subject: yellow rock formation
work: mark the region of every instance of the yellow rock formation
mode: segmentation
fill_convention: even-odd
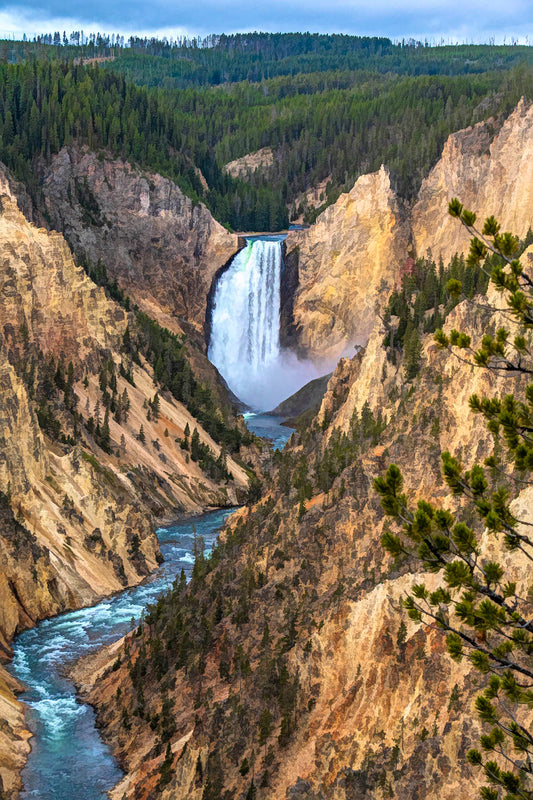
[[[504,229],[524,238],[533,221],[533,105],[522,99],[494,137],[492,122],[484,122],[451,135],[448,139],[440,159],[422,184],[417,201],[412,212],[413,235],[417,254],[424,255],[429,247],[435,259],[441,255],[445,263],[457,252],[465,249],[469,241],[467,232],[458,230],[457,223],[447,214],[448,202],[453,197],[458,197],[467,208],[477,213],[482,225],[487,216],[494,215]]]
[[[407,257],[409,245],[409,233],[404,214],[391,188],[388,172],[382,167],[379,172],[360,177],[350,192],[341,196],[336,203],[320,215],[314,225],[308,230],[289,232],[286,243],[288,260],[296,259],[299,276],[299,284],[294,302],[294,321],[298,346],[312,358],[335,358],[346,348],[365,343],[374,323],[376,301],[391,289],[401,266]]]

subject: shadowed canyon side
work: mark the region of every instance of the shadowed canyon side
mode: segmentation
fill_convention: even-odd
[[[430,498],[453,509],[456,502],[442,482],[439,453],[447,446],[468,466],[491,454],[492,437],[474,422],[468,405],[471,392],[510,391],[513,385],[455,359],[438,349],[430,335],[423,339],[420,373],[408,389],[401,357],[392,362],[383,343],[386,331],[378,322],[366,348],[350,360],[343,359],[331,379],[317,419],[308,430],[294,436],[276,466],[261,503],[234,516],[222,535],[213,563],[200,565],[188,591],[175,589],[148,617],[139,637],[132,636],[79,667],[77,675],[84,696],[97,706],[105,734],[129,772],[111,796],[147,800],[157,794],[166,800],[244,797],[253,781],[257,797],[308,800],[376,800],[384,795],[431,800],[453,800],[474,794],[482,778],[463,757],[479,736],[479,724],[470,710],[479,682],[466,661],[457,666],[448,656],[443,634],[418,626],[399,615],[399,599],[416,582],[436,587],[438,578],[418,572],[386,555],[379,541],[385,520],[371,481],[392,461],[401,467],[409,496]],[[449,313],[445,327],[470,330],[477,344],[491,314],[466,300]],[[498,550],[497,555],[524,590],[531,576],[527,559]],[[123,708],[133,707],[142,675],[144,712],[130,717],[127,730],[122,723]],[[526,486],[515,502],[516,513],[531,515],[533,492]],[[198,610],[206,615],[210,648],[204,649]],[[485,536],[481,554],[494,556],[493,538]],[[300,501],[308,479],[312,498]],[[159,641],[157,660],[146,656]],[[177,679],[174,686],[166,678],[170,668]],[[532,247],[522,260],[531,265]],[[500,302],[494,291],[488,303]],[[163,721],[171,713],[172,728]]]
[[[200,332],[205,318],[206,300],[214,273],[238,250],[238,238],[223,228],[203,205],[192,201],[170,180],[154,173],[144,172],[124,161],[107,156],[102,157],[88,150],[69,147],[62,150],[44,170],[43,190],[47,209],[52,225],[63,233],[76,253],[84,254],[95,266],[99,259],[106,265],[110,280],[115,280],[143,310],[169,327],[187,323]]]
[[[95,602],[100,597],[141,581],[159,562],[159,550],[154,532],[154,518],[180,511],[198,511],[207,506],[236,504],[248,485],[248,473],[206,431],[184,404],[167,391],[160,394],[149,352],[143,345],[143,323],[155,338],[164,336],[154,324],[119,307],[76,266],[62,235],[33,227],[19,210],[6,171],[0,169],[0,248],[3,254],[0,270],[0,448],[0,648],[5,658],[10,655],[9,642],[17,632],[54,613]],[[28,752],[21,710],[12,693],[15,682],[0,670],[0,713],[9,722],[0,730],[0,775],[3,790],[10,798],[19,785],[18,773]],[[176,381],[180,363],[189,392],[199,392],[178,340],[167,339],[161,340],[174,349]],[[217,426],[236,442],[243,439],[244,425],[220,410]],[[196,431],[198,456],[181,447],[189,432]],[[209,408],[196,404],[209,426]]]

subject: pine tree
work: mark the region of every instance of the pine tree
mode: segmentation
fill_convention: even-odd
[[[125,423],[127,423],[130,406],[130,402],[127,390],[125,387],[121,396],[121,413]]]
[[[153,398],[151,402],[152,418],[153,416],[154,421],[158,421],[160,410],[160,399],[158,393],[156,393]]]
[[[161,765],[160,770],[160,775],[158,785],[160,789],[167,785],[171,781],[172,775],[172,767],[173,759],[170,742],[168,741],[166,751],[165,758]]]
[[[109,410],[110,409],[106,408],[104,419],[101,429],[100,440],[101,447],[108,453],[110,449],[110,440],[109,417]]]
[[[191,457],[192,461],[199,461],[201,457],[201,444],[199,434],[197,428],[195,427],[192,434],[190,447]]]
[[[272,714],[268,708],[264,708],[260,716],[258,725],[259,737],[259,744],[265,748],[265,757],[266,755],[266,744],[273,731],[274,727]]]
[[[410,319],[404,336],[404,374],[406,381],[411,381],[419,371],[421,362],[421,342],[418,330]]]
[[[463,501],[456,514],[421,499],[413,509],[403,491],[403,477],[397,465],[391,465],[384,476],[374,480],[385,512],[396,521],[395,529],[384,531],[382,544],[393,556],[407,557],[432,572],[443,572],[443,584],[431,593],[424,584],[417,584],[403,602],[410,618],[446,631],[448,652],[456,662],[466,657],[485,678],[485,690],[476,698],[476,710],[486,730],[480,740],[481,748],[468,751],[468,762],[483,769],[488,784],[481,792],[482,800],[527,800],[533,796],[533,735],[527,724],[527,713],[533,704],[533,623],[531,597],[507,576],[503,564],[485,555],[480,543],[484,530],[498,539],[504,549],[533,561],[533,541],[528,532],[533,522],[524,511],[518,516],[510,509],[513,496],[526,485],[533,466],[533,384],[518,380],[514,385],[516,394],[469,398],[472,411],[482,417],[498,443],[502,438],[507,450],[498,446],[484,464],[476,463],[468,472],[450,452],[442,452],[443,476],[452,493]],[[533,372],[533,279],[517,258],[518,240],[509,233],[502,233],[494,217],[487,218],[481,231],[476,228],[476,216],[455,199],[450,202],[450,215],[459,219],[472,236],[468,264],[471,269],[482,269],[490,252],[497,257],[492,266],[491,281],[507,303],[506,326],[484,334],[479,348],[473,349],[469,333],[453,330],[449,335],[440,330],[434,336],[439,345],[478,367],[510,378],[528,378]],[[462,288],[454,278],[449,289],[460,292]]]

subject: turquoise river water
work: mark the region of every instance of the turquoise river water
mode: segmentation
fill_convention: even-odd
[[[24,791],[21,796],[28,800],[105,800],[107,793],[122,777],[122,772],[95,727],[95,716],[91,707],[77,700],[74,686],[68,676],[68,667],[81,657],[123,636],[130,628],[132,620],[138,620],[144,608],[169,587],[182,568],[189,575],[193,564],[193,524],[197,535],[204,538],[206,552],[210,551],[225,520],[233,512],[227,509],[214,511],[157,530],[164,563],[140,585],[103,600],[95,606],[66,613],[45,621],[19,635],[14,642],[14,657],[9,669],[28,689],[20,698],[27,704],[26,719],[33,736],[31,742],[32,750],[23,773]],[[277,418],[266,415],[247,415],[247,425],[258,435],[270,439],[275,447],[282,448],[293,430],[281,426]]]

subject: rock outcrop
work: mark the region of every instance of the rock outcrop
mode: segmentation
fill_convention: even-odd
[[[227,232],[202,204],[193,202],[172,181],[157,174],[142,171],[121,160],[70,147],[62,150],[43,171],[43,190],[49,218],[53,227],[62,232],[75,252],[88,258],[94,265],[100,260],[106,267],[111,280],[117,280],[120,287],[128,293],[141,308],[156,318],[163,318],[167,325],[174,317],[202,331],[206,312],[206,300],[214,274],[238,251],[237,237]]]
[[[286,270],[298,273],[298,287],[293,301],[292,317],[284,332],[283,343],[314,359],[334,359],[347,347],[365,343],[375,321],[375,307],[378,297],[389,292],[409,251],[409,227],[404,210],[392,191],[387,171],[383,167],[379,172],[360,177],[350,192],[341,196],[336,203],[321,214],[314,225],[308,230],[289,232],[286,242]]]
[[[533,105],[523,99],[495,135],[493,121],[484,122],[451,135],[446,142],[441,158],[423,182],[411,217],[416,252],[423,256],[429,247],[434,258],[442,257],[445,263],[457,252],[464,251],[469,241],[467,231],[458,230],[455,220],[449,217],[447,211],[449,200],[457,196],[467,208],[476,212],[481,221],[493,214],[504,229],[524,238],[533,222]]]
[[[313,411],[313,416],[320,407],[329,379],[332,375],[327,375],[311,380],[292,395],[283,401],[271,411],[269,412],[272,416],[276,416],[286,420],[289,418],[294,418],[298,417],[305,412]]]
[[[265,147],[253,153],[249,153],[242,157],[234,160],[224,165],[223,170],[234,178],[245,178],[250,174],[258,170],[264,170],[271,166],[274,162],[274,153],[271,147]]]

